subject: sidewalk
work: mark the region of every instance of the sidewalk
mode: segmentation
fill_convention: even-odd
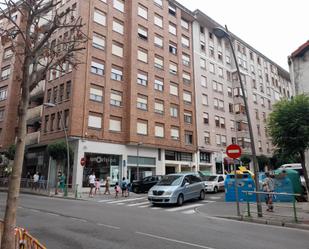
[[[274,212],[266,212],[267,206],[263,203],[262,205],[263,217],[258,217],[256,203],[250,203],[250,217],[248,216],[247,207],[247,203],[240,203],[240,209],[241,217],[237,216],[237,212],[236,203],[232,202],[211,202],[196,209],[196,211],[204,216],[225,218],[265,224],[281,226],[297,228],[302,229],[309,230],[309,202],[296,203],[296,210],[297,222],[295,222],[293,207],[293,203],[274,203]]]

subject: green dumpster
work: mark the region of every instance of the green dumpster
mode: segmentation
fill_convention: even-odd
[[[290,180],[292,184],[293,188],[295,194],[303,194],[303,190],[299,174],[297,171],[290,169],[278,169],[274,171],[274,175],[275,173],[276,177],[278,177],[286,175]]]

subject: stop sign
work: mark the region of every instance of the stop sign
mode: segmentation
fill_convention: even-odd
[[[226,149],[226,153],[228,156],[229,157],[235,159],[239,158],[241,155],[241,147],[239,145],[235,144],[233,144],[229,145]]]
[[[85,166],[86,162],[85,158],[83,158],[85,157],[81,158],[80,162],[81,166]]]

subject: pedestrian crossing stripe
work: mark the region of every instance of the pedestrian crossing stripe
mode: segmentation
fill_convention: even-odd
[[[194,214],[195,212],[195,210],[193,209],[191,210],[189,210],[181,212],[181,213],[186,214]]]
[[[119,200],[107,202],[108,204],[112,204],[124,202],[128,202],[137,200],[146,199],[143,197],[139,197],[141,198],[137,198],[127,199]]]
[[[191,208],[195,208],[204,205],[202,204],[195,204],[191,205],[188,205],[180,207],[169,209],[165,210],[171,212],[180,211]]]
[[[137,203],[132,204],[128,204],[127,206],[132,207],[133,206],[137,206],[147,204],[149,204],[149,201],[145,202]]]

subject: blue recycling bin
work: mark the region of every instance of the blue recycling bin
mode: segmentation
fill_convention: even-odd
[[[236,181],[234,174],[230,174],[226,176],[225,185],[225,201],[228,202],[235,202],[236,200],[236,194],[235,196],[236,190],[235,192],[236,183],[237,181],[238,191],[238,198],[239,202],[247,202],[245,201],[255,202],[256,200],[256,195],[253,193],[249,193],[247,194],[242,191],[255,191],[255,184],[250,174],[239,174]]]

